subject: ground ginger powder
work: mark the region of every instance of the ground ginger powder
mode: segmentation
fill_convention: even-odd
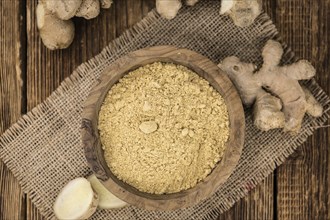
[[[118,178],[141,191],[154,194],[173,193],[191,188],[208,175],[222,157],[229,134],[229,122],[227,108],[221,95],[205,80],[187,68],[183,66],[173,64],[156,62],[139,68],[126,75],[116,84],[112,87],[105,99],[100,111],[98,125],[102,146],[104,150],[106,162],[111,170]]]

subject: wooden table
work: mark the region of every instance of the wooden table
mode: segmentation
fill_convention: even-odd
[[[155,5],[154,0],[116,0],[112,8],[108,10],[103,10],[98,18],[88,21],[81,19],[75,19],[76,35],[74,42],[69,49],[58,51],[50,51],[44,47],[38,35],[35,18],[36,0],[0,0],[0,93],[0,134],[25,113],[47,98],[76,67],[99,53],[104,47],[147,14]],[[221,219],[330,219],[330,128],[321,128],[282,165],[246,197],[237,202],[235,206],[218,218]],[[310,60],[317,69],[316,79],[323,89],[330,95],[330,48],[330,0],[264,0],[264,8],[269,14],[277,26],[283,38],[292,48],[298,57]],[[0,219],[43,219],[27,195],[23,194],[17,181],[3,163],[0,161]]]

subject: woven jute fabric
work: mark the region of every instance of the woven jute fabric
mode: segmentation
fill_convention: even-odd
[[[43,215],[47,218],[54,218],[52,207],[58,193],[67,182],[77,177],[88,176],[91,172],[85,159],[81,143],[80,131],[82,106],[95,80],[99,77],[103,70],[120,57],[128,53],[142,48],[159,45],[173,45],[190,49],[199,52],[216,63],[220,62],[225,57],[234,55],[240,57],[244,61],[255,62],[259,67],[262,63],[261,50],[268,39],[279,39],[277,31],[267,14],[260,15],[252,26],[245,28],[236,27],[229,17],[219,16],[220,1],[205,0],[190,8],[183,8],[175,19],[168,21],[159,17],[153,10],[146,18],[113,42],[98,55],[94,58],[78,67],[47,100],[22,118],[0,137],[0,157],[18,179],[23,189],[29,196]],[[221,186],[213,196],[194,207],[170,212],[148,211],[131,206],[117,210],[98,210],[91,219],[215,219],[221,213],[228,209],[237,201],[272,172],[276,166],[282,163],[316,128],[324,123],[329,116],[330,102],[329,98],[314,81],[304,82],[324,108],[324,114],[320,118],[305,117],[301,133],[294,137],[284,133],[280,129],[262,133],[253,126],[250,108],[245,110],[246,120],[246,136],[244,148],[239,163],[234,172],[225,184]],[[281,63],[286,64],[296,60],[292,52],[283,44],[286,51]]]

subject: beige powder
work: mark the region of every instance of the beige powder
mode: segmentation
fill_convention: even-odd
[[[99,116],[99,128],[101,141],[104,149],[106,162],[113,173],[121,180],[133,186],[141,191],[156,194],[179,192],[193,187],[208,175],[223,155],[225,144],[229,135],[229,124],[227,108],[222,97],[208,82],[187,68],[179,65],[160,63],[153,63],[131,72],[121,79],[109,92],[101,108]]]

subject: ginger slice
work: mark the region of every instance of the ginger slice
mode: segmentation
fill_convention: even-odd
[[[83,178],[77,178],[67,183],[61,191],[56,199],[53,207],[54,213],[58,219],[72,219],[70,220],[79,219],[86,219],[90,217],[96,210],[98,203],[98,196],[94,192],[90,183],[87,179]]]
[[[94,174],[88,177],[88,181],[91,183],[92,187],[98,195],[99,197],[99,201],[98,208],[103,209],[114,209],[121,208],[128,205],[127,203],[121,200],[115,196],[105,188],[102,184],[97,178]]]

